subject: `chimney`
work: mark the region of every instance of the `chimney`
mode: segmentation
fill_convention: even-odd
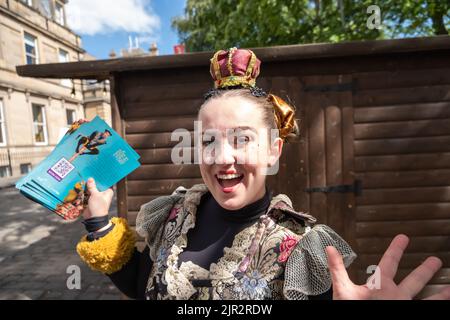
[[[157,56],[158,54],[158,48],[156,43],[154,41],[149,49],[150,55],[151,56]]]

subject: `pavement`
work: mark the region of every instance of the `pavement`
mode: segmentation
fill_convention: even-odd
[[[80,239],[86,232],[80,220],[69,222],[64,220],[48,210],[24,197],[14,187],[0,188],[0,299],[21,299],[84,300],[112,300],[125,298],[106,276],[89,268],[79,257],[76,251],[76,245]],[[117,214],[116,202],[114,198],[110,213],[111,217]]]

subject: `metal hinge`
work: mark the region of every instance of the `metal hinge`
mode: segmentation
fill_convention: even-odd
[[[355,180],[353,184],[351,185],[336,185],[334,186],[316,187],[307,188],[303,191],[310,193],[314,192],[333,193],[347,193],[351,192],[355,194],[356,196],[360,196],[362,193],[362,181],[360,180]]]

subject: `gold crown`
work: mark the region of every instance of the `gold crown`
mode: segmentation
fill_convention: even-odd
[[[253,51],[246,49],[238,49],[234,47],[227,50],[223,50],[217,51],[211,59],[210,72],[215,84],[215,88],[223,88],[236,86],[249,87],[254,87],[256,83],[256,79],[259,74],[261,61],[256,56]]]

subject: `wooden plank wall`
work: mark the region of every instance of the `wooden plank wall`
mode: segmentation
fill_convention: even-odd
[[[437,255],[445,265],[424,293],[430,290],[435,290],[450,281],[450,68],[444,68],[395,71],[385,71],[365,73],[357,73],[353,75],[357,89],[353,95],[354,118],[354,160],[356,177],[363,181],[363,197],[356,197],[356,238],[360,269],[360,281],[366,278],[365,267],[377,263],[382,253],[396,234],[403,233],[410,237],[411,242],[400,265],[398,281],[417,266],[428,256]]]
[[[162,72],[154,71],[150,76],[146,73],[131,73],[121,78],[122,103],[122,116],[126,119],[125,130],[126,139],[130,144],[140,155],[141,166],[127,177],[127,198],[128,220],[131,226],[135,226],[135,219],[141,205],[159,196],[172,193],[176,187],[181,186],[189,187],[202,182],[200,172],[197,165],[176,165],[172,163],[171,158],[172,147],[179,143],[170,140],[172,131],[181,127],[192,133],[197,112],[203,101],[202,96],[212,86],[207,70],[192,69],[194,70],[179,70],[168,77]],[[192,81],[193,77],[197,81]]]
[[[364,268],[377,262],[394,235],[404,233],[411,237],[411,243],[400,267],[399,278],[416,266],[427,256],[435,254],[443,260],[444,267],[426,290],[435,290],[450,280],[450,67],[447,53],[437,52],[385,56],[311,59],[302,61],[279,61],[265,64],[258,85],[287,99],[299,108],[303,138],[297,145],[286,145],[280,164],[279,174],[269,178],[269,185],[279,193],[286,193],[291,197],[297,209],[307,211],[318,217],[320,222],[330,224],[350,242],[359,256],[356,267],[359,283],[368,278]],[[203,101],[202,96],[212,85],[207,66],[200,67],[122,72],[114,84],[120,87],[119,104],[122,121],[116,120],[122,126],[125,138],[141,156],[142,166],[121,183],[120,201],[128,213],[127,217],[132,227],[141,205],[161,195],[169,194],[180,185],[187,187],[203,182],[197,165],[174,165],[170,159],[171,149],[177,142],[170,141],[171,132],[178,128],[185,128],[191,132],[198,109]],[[352,183],[357,178],[363,181],[363,196],[307,194],[303,191],[305,187]],[[352,82],[351,91],[305,94],[307,85],[340,83]]]
[[[296,117],[300,126],[301,138],[299,141],[284,144],[282,154],[279,160],[279,166],[276,174],[268,176],[267,184],[274,195],[281,194],[287,194],[292,201],[294,208],[299,211],[309,211],[308,200],[308,195],[302,191],[307,187],[308,179],[308,162],[306,158],[307,154],[304,150],[307,148],[306,127],[301,125],[304,120],[304,111],[301,98],[302,86],[299,77],[283,76],[277,76],[262,78],[258,83],[265,91],[275,94],[279,96],[287,101],[296,108]]]

